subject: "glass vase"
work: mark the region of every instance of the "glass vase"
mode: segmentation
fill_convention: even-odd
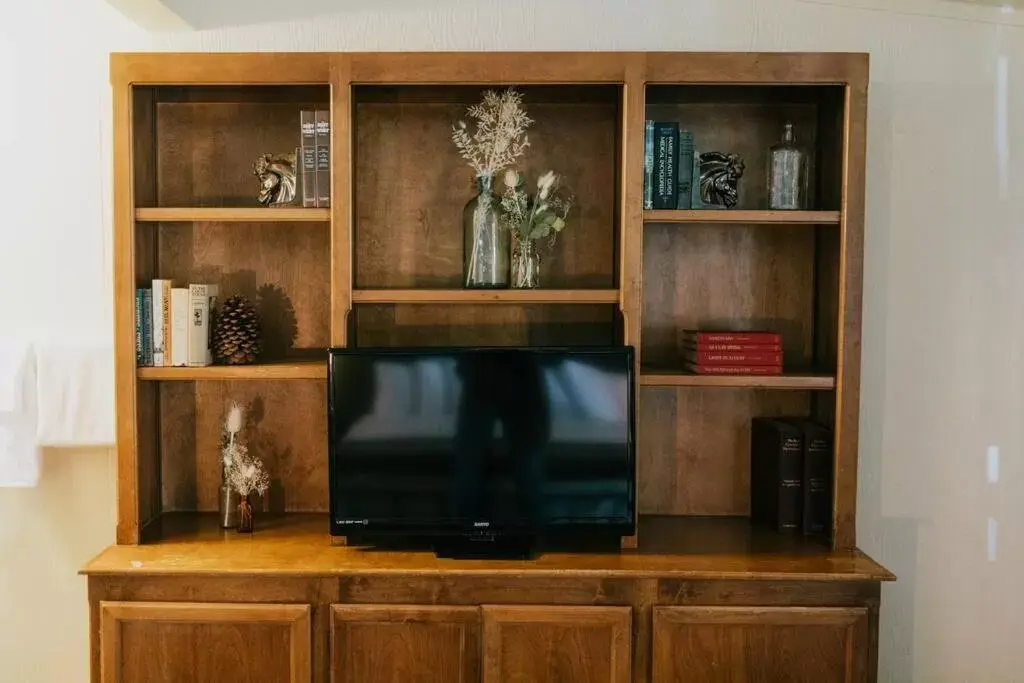
[[[540,265],[540,255],[534,240],[523,240],[515,239],[514,244],[511,269],[512,288],[530,289],[539,287]]]
[[[464,275],[463,280],[465,288],[507,288],[509,284],[509,236],[499,221],[500,200],[493,192],[493,177],[488,175],[477,176],[477,195],[466,204],[463,214],[464,244]]]
[[[247,495],[241,495],[238,508],[239,512],[238,517],[238,533],[252,533],[254,525],[253,520],[253,511],[252,506]]]
[[[230,485],[227,481],[225,469],[222,464],[222,481],[219,489],[218,502],[218,510],[221,527],[226,529],[238,527],[238,511],[240,502],[238,494]]]
[[[804,210],[808,208],[808,155],[805,149],[796,142],[793,124],[787,122],[784,127],[783,139],[769,149],[768,175],[767,182],[768,186],[769,208],[773,210]]]

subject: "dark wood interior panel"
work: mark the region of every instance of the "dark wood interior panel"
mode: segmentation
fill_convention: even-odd
[[[816,286],[814,344],[814,364],[816,368],[828,370],[834,372],[837,366],[839,342],[840,260],[840,232],[834,228],[824,227],[817,229],[815,255],[815,276]]]
[[[157,160],[157,206],[196,206],[201,207],[256,206],[260,183],[252,171],[256,158],[263,153],[291,153],[300,145],[299,112],[304,109],[328,108],[326,88],[320,101],[281,101],[271,87],[263,97],[266,101],[195,101],[183,96],[183,100],[158,102],[156,106]],[[186,89],[185,92],[197,92],[202,89]]]
[[[384,346],[457,346],[598,345],[615,343],[615,314],[612,305],[459,305],[358,305],[355,310],[356,344],[363,347]]]
[[[681,330],[707,328],[776,330],[783,335],[784,360],[787,370],[806,369],[812,362],[814,345],[815,251],[814,229],[797,226],[726,226],[653,224],[646,226],[644,238],[642,362],[651,367],[682,368]]]
[[[746,167],[740,182],[738,209],[767,209],[767,160],[770,147],[781,140],[785,122],[793,122],[796,139],[809,153],[809,172],[810,208],[835,210],[840,207],[836,179],[841,175],[842,155],[835,143],[842,138],[842,116],[836,117],[836,101],[841,100],[843,89],[836,86],[795,87],[709,86],[661,86],[648,87],[646,119],[678,122],[681,130],[687,129],[694,133],[697,152],[715,151],[739,154]]]
[[[161,491],[161,455],[159,386],[152,383],[136,382],[137,436],[137,449],[139,518],[142,526],[154,519],[159,517],[163,509]]]
[[[475,192],[473,170],[459,157],[451,139],[451,126],[461,119],[471,124],[464,109],[481,98],[480,88],[442,89],[409,87],[384,89],[364,88],[355,106],[355,286],[359,288],[449,288],[462,286],[462,211]],[[524,107],[535,122],[528,130],[530,146],[517,165],[532,183],[548,168],[563,176],[566,188],[576,200],[567,225],[550,251],[542,256],[541,285],[550,288],[614,288],[616,269],[616,192],[619,127],[617,88],[595,87],[598,97],[572,103],[574,88],[560,101],[533,101],[534,89],[524,87]],[[497,193],[505,190],[500,178],[495,179]]]
[[[132,155],[133,177],[132,193],[136,207],[146,207],[155,205],[157,195],[157,168],[156,95],[155,88],[139,86],[132,88]]]
[[[168,510],[216,511],[221,477],[220,442],[223,420],[230,402],[237,401],[248,406],[244,443],[262,459],[271,477],[271,488],[264,500],[257,502],[257,509],[272,512],[320,512],[328,510],[326,384],[312,380],[288,381],[207,381],[162,383],[162,462],[164,507]]]
[[[220,302],[235,294],[246,296],[257,308],[261,318],[263,351],[260,361],[273,361],[296,355],[302,349],[326,348],[329,344],[330,286],[330,235],[327,223],[163,223],[148,229],[159,230],[159,277],[173,279],[175,286],[186,286],[191,282],[218,284]]]
[[[679,389],[645,387],[641,391],[638,415],[638,463],[639,473],[637,496],[640,513],[667,515],[716,515],[749,516],[750,455],[750,421],[755,416],[809,415],[810,392],[737,389],[684,388]]]

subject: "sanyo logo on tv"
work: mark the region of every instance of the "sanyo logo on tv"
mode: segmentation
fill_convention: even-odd
[[[488,528],[492,525],[487,521],[477,521],[473,523],[473,528]]]

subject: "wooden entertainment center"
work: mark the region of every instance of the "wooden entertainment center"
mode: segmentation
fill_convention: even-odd
[[[896,578],[856,548],[856,514],[867,55],[839,53],[462,53],[114,54],[111,61],[114,113],[114,225],[118,496],[117,542],[87,564],[93,682],[468,683],[868,682],[876,680],[880,583]],[[618,553],[547,553],[534,560],[450,560],[425,552],[370,550],[333,543],[328,530],[326,347],[351,346],[627,344],[637,349],[637,532]],[[518,85],[535,124],[525,168],[566,174],[578,207],[543,269],[542,290],[463,290],[461,209],[472,195],[471,172],[451,144],[450,128],[487,85]],[[265,332],[276,340],[263,363],[247,366],[137,368],[135,353],[135,289],[156,278],[219,283],[222,296],[239,293],[262,300]],[[750,418],[794,414],[816,418],[834,428],[833,524],[829,541],[754,528],[749,524]],[[644,121],[656,117],[686,119],[706,141],[743,155],[747,165],[738,207],[728,210],[642,210]],[[300,110],[317,107],[331,110],[332,208],[258,207],[252,164],[258,154],[295,149]],[[230,399],[252,404],[251,446],[266,460],[274,481],[251,536],[220,530],[216,520],[221,420]],[[680,330],[711,325],[763,325],[783,330],[787,374],[766,377],[700,376],[682,372]],[[795,122],[815,150],[813,211],[766,211],[764,156],[787,120]]]

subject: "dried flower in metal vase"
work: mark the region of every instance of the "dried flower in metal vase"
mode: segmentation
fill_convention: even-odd
[[[549,170],[538,178],[535,194],[531,196],[526,189],[526,179],[523,173],[510,169],[504,175],[505,191],[501,200],[501,221],[511,232],[513,238],[512,275],[512,288],[535,288],[539,286],[540,268],[540,250],[537,244],[540,240],[547,240],[546,245],[549,249],[566,225],[567,217],[573,205],[573,198],[560,191],[560,176]]]
[[[453,126],[452,139],[461,157],[467,161],[475,173],[477,194],[466,205],[463,212],[464,246],[464,285],[469,288],[502,288],[508,286],[509,270],[509,240],[498,220],[497,202],[493,194],[494,176],[514,163],[530,145],[525,130],[534,122],[527,115],[522,105],[522,95],[512,87],[500,93],[493,90],[485,91],[482,102],[469,107],[467,112],[476,122],[476,130],[471,133],[465,121],[459,121]]]
[[[235,441],[231,455],[231,463],[227,468],[227,475],[229,484],[239,495],[239,514],[238,529],[239,533],[251,533],[253,529],[253,514],[251,497],[255,495],[264,496],[269,489],[270,479],[262,461],[258,457],[251,454],[246,446]]]

